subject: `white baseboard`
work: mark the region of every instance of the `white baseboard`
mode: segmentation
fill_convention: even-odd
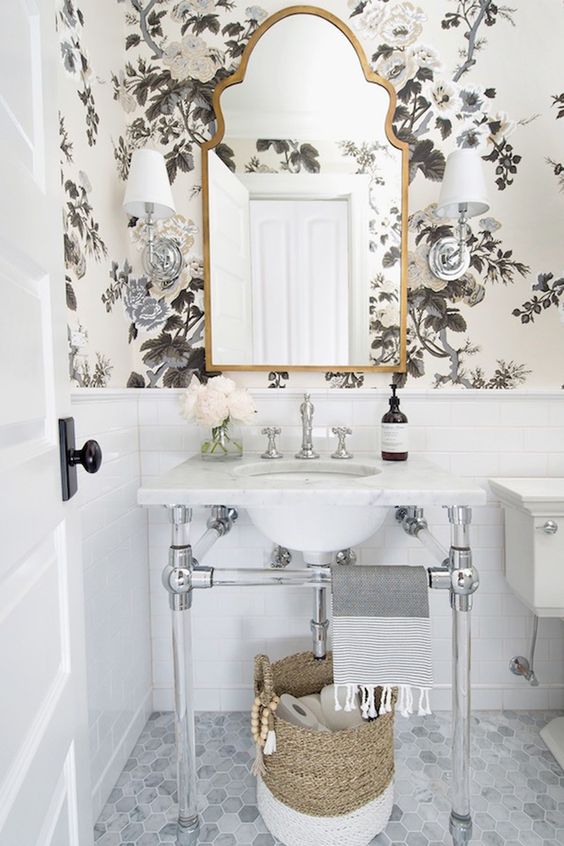
[[[93,820],[97,820],[132,750],[152,711],[152,691],[148,690],[141,703],[137,709],[96,784],[93,787],[91,792],[92,802]]]

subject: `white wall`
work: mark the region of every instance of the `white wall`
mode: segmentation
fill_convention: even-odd
[[[485,481],[486,476],[564,475],[564,394],[520,392],[418,392],[403,390],[402,405],[410,420],[411,450],[464,477]],[[475,708],[527,708],[564,707],[564,624],[559,620],[541,620],[535,668],[541,683],[537,689],[509,674],[508,661],[515,654],[527,654],[532,615],[510,592],[503,575],[503,512],[493,499],[486,507],[473,509],[472,545],[482,584],[475,601],[473,690]],[[198,591],[193,607],[196,702],[197,709],[241,709],[249,705],[253,654],[264,650],[274,658],[309,645],[310,596],[303,589],[246,589]],[[197,428],[184,422],[178,413],[178,391],[139,391],[141,467],[144,480],[166,470],[192,454],[199,444]],[[387,404],[384,392],[345,390],[314,391],[316,446],[323,451],[332,449],[331,425],[347,423],[352,426],[351,450],[378,453],[379,422]],[[167,599],[159,578],[166,559],[169,536],[165,510],[150,509],[149,528],[154,688],[154,704],[157,709],[172,708],[171,656]],[[264,438],[259,432],[262,425],[276,423],[283,427],[281,449],[291,456],[300,443],[299,392],[253,390],[259,411],[255,425],[247,430],[246,449],[263,450]],[[215,566],[264,566],[273,545],[250,524],[244,512],[231,534],[217,543],[205,562]],[[450,613],[446,594],[431,593],[436,689],[432,700],[435,708],[450,707]],[[390,516],[381,531],[359,549],[361,563],[395,562],[431,563],[417,541],[406,536]],[[426,510],[430,525],[445,546],[450,542],[446,513],[440,507]],[[205,513],[196,510],[192,538],[194,542],[204,527]]]
[[[103,464],[98,474],[89,476],[79,468],[79,488],[77,499],[82,524],[85,604],[88,695],[93,817],[97,818],[127,759],[134,744],[152,709],[150,623],[147,542],[147,514],[135,504],[140,475],[137,412],[137,395],[126,391],[115,394],[98,390],[75,391],[73,402],[78,447],[88,438],[98,439],[103,451]]]

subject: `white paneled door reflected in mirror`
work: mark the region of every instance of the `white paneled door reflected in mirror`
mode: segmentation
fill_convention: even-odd
[[[209,369],[405,370],[407,146],[396,138],[390,125],[396,99],[390,84],[373,73],[356,38],[340,20],[319,9],[300,7],[282,11],[266,20],[250,39],[239,69],[216,87],[214,102],[218,125],[216,134],[203,148],[203,192],[205,231],[206,312],[210,315],[206,328],[207,365]]]

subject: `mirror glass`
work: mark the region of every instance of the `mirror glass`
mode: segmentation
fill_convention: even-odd
[[[336,23],[320,15],[299,13],[282,18],[264,30],[250,51],[248,65],[218,87],[218,134],[204,149],[204,215],[206,226],[207,361],[210,369],[289,369],[296,368],[401,370],[405,355],[405,254],[404,243],[407,211],[405,207],[405,146],[386,130],[391,98],[385,83],[367,80],[359,53]]]

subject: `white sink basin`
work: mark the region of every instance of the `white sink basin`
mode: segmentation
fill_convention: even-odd
[[[291,549],[298,549],[304,553],[304,559],[311,563],[323,563],[330,559],[330,553],[361,543],[374,534],[384,521],[387,513],[387,508],[375,506],[346,505],[346,502],[330,505],[318,503],[314,497],[308,503],[298,502],[293,505],[277,505],[265,507],[247,507],[248,514],[255,526],[274,542]],[[328,460],[298,460],[262,461],[235,468],[234,473],[241,478],[260,478],[266,481],[271,480],[273,485],[298,486],[302,489],[321,490],[342,485],[347,478],[351,480],[370,479],[376,482],[381,470],[372,465],[348,461]]]
[[[380,474],[381,470],[367,464],[352,463],[348,460],[299,460],[283,460],[263,461],[238,467],[234,471],[236,475],[248,477],[271,477],[276,481],[283,479],[308,482],[331,481],[342,482],[343,477],[361,477],[376,476]]]

